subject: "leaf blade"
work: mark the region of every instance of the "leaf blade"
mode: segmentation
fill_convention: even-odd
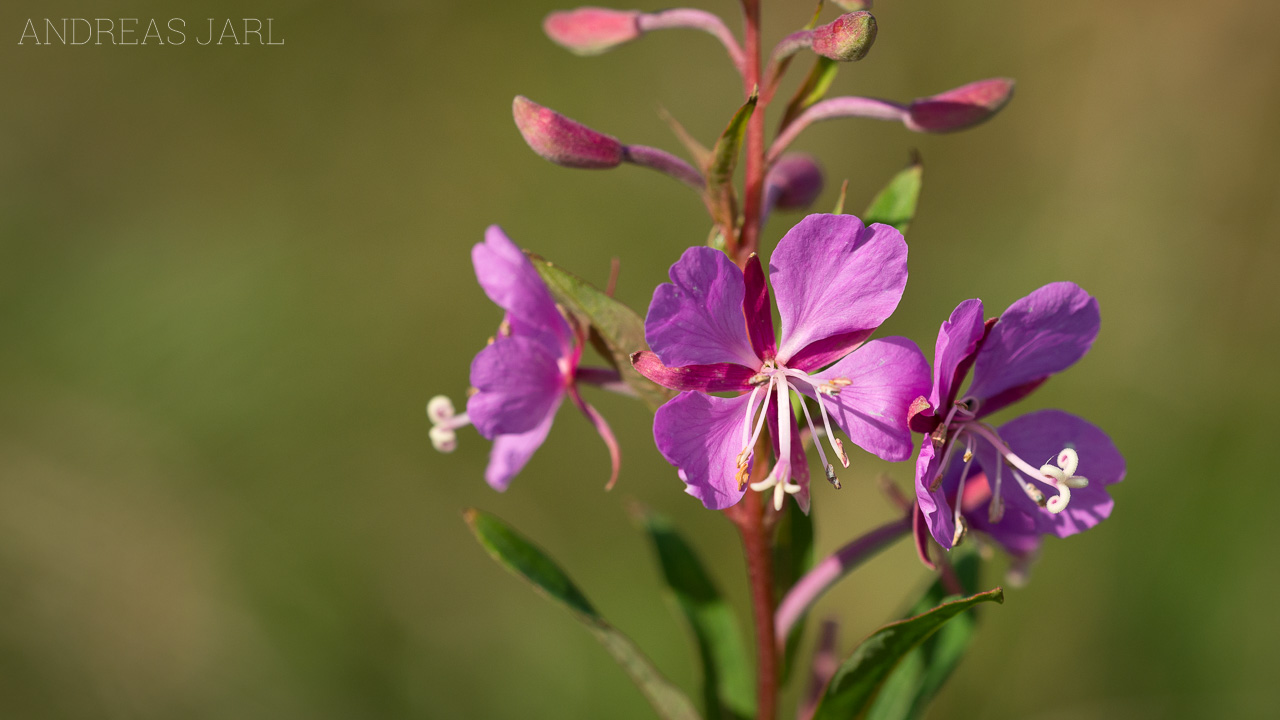
[[[502,566],[530,583],[538,592],[567,610],[589,630],[622,667],[664,720],[699,720],[700,716],[688,698],[674,685],[666,680],[632,641],[606,621],[591,604],[563,570],[542,551],[497,517],[475,509],[464,511],[464,519],[483,548]]]
[[[759,99],[758,89],[749,98],[735,113],[713,147],[706,171],[706,203],[715,221],[721,228],[726,237],[734,237],[736,228],[736,202],[732,184],[733,176],[745,137],[749,120],[753,114]]]
[[[886,625],[871,635],[857,647],[832,678],[813,716],[813,720],[843,720],[866,717],[881,688],[892,672],[906,656],[950,620],[976,604],[984,602],[1003,602],[1003,590],[998,587],[992,590],[945,603],[922,614]]]
[[[693,550],[666,517],[653,513],[641,513],[640,520],[655,550],[664,580],[673,593],[695,637],[703,672],[704,716],[710,720],[722,718],[738,720],[755,716],[756,707],[752,670],[736,616],[731,606],[720,593]]]
[[[872,201],[862,217],[866,224],[881,223],[893,226],[905,235],[916,213],[922,184],[923,166],[919,156],[915,155],[908,167],[896,174]]]

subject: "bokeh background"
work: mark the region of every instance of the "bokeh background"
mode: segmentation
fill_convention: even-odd
[[[639,311],[682,248],[704,241],[709,223],[689,190],[645,169],[575,173],[543,162],[527,150],[509,119],[517,92],[629,141],[677,148],[656,112],[661,104],[708,142],[740,102],[738,84],[715,42],[695,32],[663,32],[599,58],[577,59],[545,40],[538,24],[555,3],[270,0],[172,3],[8,0],[0,8],[0,717],[22,718],[647,718],[648,705],[586,631],[491,562],[468,535],[459,511],[475,505],[503,516],[554,554],[604,612],[685,688],[697,686],[692,646],[625,507],[634,499],[676,517],[744,613],[744,574],[733,529],[690,499],[651,444],[645,409],[624,399],[590,394],[621,436],[625,465],[616,491],[603,493],[607,456],[585,421],[566,409],[543,449],[505,495],[482,483],[488,444],[468,429],[453,456],[432,451],[423,406],[437,392],[462,400],[470,360],[500,319],[471,276],[469,250],[489,223],[576,273],[602,284],[614,255],[623,263],[617,295]],[[856,210],[918,149],[926,162],[924,198],[910,234],[912,281],[885,333],[910,335],[930,351],[938,324],[959,300],[980,295],[993,312],[1049,280],[1074,279],[1102,301],[1104,329],[1091,355],[1023,405],[1069,408],[1110,431],[1130,463],[1113,518],[1088,534],[1048,544],[1028,586],[985,613],[983,632],[930,718],[1271,718],[1280,706],[1275,525],[1276,369],[1280,111],[1280,6],[1269,2],[1168,0],[952,3],[881,0],[878,43],[865,62],[843,69],[833,91],[906,99],[993,75],[1017,77],[1018,95],[998,119],[967,133],[933,138],[875,121],[833,122],[811,128],[796,147],[819,154],[828,174],[827,209],[843,177]],[[285,47],[39,47],[16,44],[27,18],[61,17],[270,18]],[[819,608],[842,619],[844,648],[905,606],[928,579],[903,541],[842,584]],[[819,549],[826,552],[892,514],[873,482],[884,471],[905,485],[910,468],[859,460],[840,494],[814,489]],[[807,21],[812,1],[764,2],[769,41]],[[736,2],[700,2],[738,27]],[[768,247],[797,216],[778,216],[767,232]]]

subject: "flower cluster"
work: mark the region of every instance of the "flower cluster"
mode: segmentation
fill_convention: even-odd
[[[915,132],[950,132],[978,125],[1002,109],[1012,96],[1013,81],[990,78],[906,103],[861,97],[822,98],[832,66],[866,57],[878,35],[875,18],[863,8],[794,32],[779,43],[762,71],[756,34],[743,46],[718,17],[699,9],[652,12],[583,8],[549,15],[543,27],[553,41],[579,55],[601,54],[661,29],[694,29],[716,37],[743,78],[747,102],[712,149],[702,145],[671,120],[693,161],[657,148],[625,143],[518,95],[513,102],[515,125],[534,152],[559,166],[598,170],[638,164],[674,178],[701,194],[717,228],[710,245],[690,247],[670,266],[669,281],[657,285],[642,326],[646,346],[612,347],[612,368],[583,368],[578,365],[599,318],[569,310],[528,258],[495,226],[472,252],[477,279],[488,297],[505,312],[497,334],[471,364],[471,392],[464,415],[442,396],[428,404],[434,446],[451,452],[459,428],[469,423],[494,443],[485,480],[502,491],[546,439],[561,401],[571,398],[603,438],[613,459],[610,487],[618,475],[619,452],[607,423],[578,391],[584,382],[636,394],[625,377],[670,391],[654,415],[653,442],[691,495],[713,510],[729,510],[750,491],[765,493],[779,512],[790,495],[807,514],[811,504],[808,449],[812,449],[829,484],[840,489],[839,470],[850,465],[844,439],[887,462],[916,458],[916,534],[922,558],[929,564],[928,539],[949,550],[973,530],[990,537],[1017,559],[1032,558],[1044,535],[1067,536],[1096,525],[1112,511],[1106,486],[1123,479],[1125,462],[1105,433],[1085,421],[1054,409],[1034,412],[993,427],[987,420],[1084,356],[1099,331],[1098,301],[1070,282],[1050,283],[1015,303],[997,318],[984,320],[981,300],[961,302],[939,331],[932,368],[914,342],[902,337],[871,338],[897,307],[907,285],[907,245],[898,227],[845,214],[811,214],[794,224],[764,261],[759,244],[760,230],[772,212],[808,208],[823,191],[823,171],[813,157],[784,152],[812,123],[849,116],[894,121]],[[763,114],[790,63],[807,51],[818,64],[790,103],[770,145],[764,144]],[[729,181],[740,153],[748,164],[741,198]],[[917,451],[912,431],[923,436]]]

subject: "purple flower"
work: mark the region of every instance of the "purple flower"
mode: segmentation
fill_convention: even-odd
[[[973,299],[962,302],[941,327],[937,340],[931,393],[913,402],[910,427],[927,435],[918,455],[916,471],[918,542],[922,542],[925,528],[942,547],[949,549],[959,542],[969,527],[985,533],[1016,557],[1028,558],[1036,552],[1042,535],[1068,536],[1094,526],[1110,514],[1113,502],[1104,487],[1123,479],[1126,463],[1107,435],[1087,421],[1059,410],[1043,410],[1019,417],[995,429],[982,419],[1029,394],[1054,374],[1072,365],[1088,352],[1100,328],[1098,301],[1071,282],[1048,284],[1012,304],[999,318],[984,322],[982,301]],[[974,376],[965,393],[958,392],[971,368]]]
[[[745,492],[756,442],[767,420],[777,461],[767,479],[751,486],[758,491],[773,489],[777,508],[790,493],[803,509],[808,510],[808,470],[790,397],[792,391],[814,400],[832,450],[846,468],[849,461],[831,426],[834,421],[855,444],[887,460],[906,460],[914,449],[906,419],[910,402],[928,389],[928,366],[917,346],[902,337],[865,341],[896,308],[905,286],[907,247],[899,231],[879,223],[866,228],[858,218],[846,215],[810,215],[790,230],[776,247],[768,272],[781,318],[781,338],[776,340],[765,277],[759,259],[753,255],[742,271],[721,252],[705,247],[690,248],[670,269],[670,282],[657,287],[646,320],[646,338],[653,351],[633,355],[635,369],[659,384],[683,392],[658,409],[653,427],[657,447],[687,485],[687,492],[714,510],[737,504]],[[827,461],[809,406],[800,402],[828,479],[838,488],[833,465]],[[737,393],[731,398],[710,393]]]
[[[559,406],[567,395],[591,421],[609,448],[612,464],[609,488],[616,481],[620,460],[617,444],[608,425],[595,409],[582,399],[576,386],[583,343],[582,334],[566,321],[533,264],[498,226],[489,227],[484,242],[473,246],[472,257],[477,279],[487,296],[506,312],[497,337],[475,357],[471,366],[470,381],[473,389],[464,414],[455,416],[452,403],[442,395],[432,399],[426,410],[434,425],[430,436],[436,449],[450,453],[456,446],[456,429],[472,423],[481,435],[494,441],[485,479],[496,490],[503,491],[546,439]]]

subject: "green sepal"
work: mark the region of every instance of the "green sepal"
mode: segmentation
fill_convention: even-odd
[[[647,349],[643,320],[634,311],[589,283],[535,254],[525,252],[559,304],[589,324],[593,332],[593,342],[602,343],[609,352],[603,354],[618,371],[621,377],[643,402],[654,410],[673,396],[671,392],[642,377],[631,365],[630,358],[633,353]]]

